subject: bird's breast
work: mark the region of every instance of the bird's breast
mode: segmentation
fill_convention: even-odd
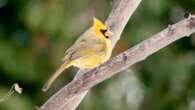
[[[106,56],[104,55],[92,55],[94,56],[84,57],[79,59],[75,61],[74,62],[74,66],[81,68],[89,68],[87,69],[92,68],[93,68],[99,65],[100,64],[101,64],[106,60]]]

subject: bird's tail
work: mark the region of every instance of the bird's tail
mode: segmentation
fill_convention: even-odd
[[[48,80],[44,85],[42,89],[43,92],[44,90],[44,92],[48,90],[57,77],[67,68],[71,66],[71,64],[72,63],[68,62],[65,61],[57,70]]]

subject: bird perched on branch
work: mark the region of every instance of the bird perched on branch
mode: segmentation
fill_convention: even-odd
[[[78,40],[65,52],[65,55],[63,59],[62,58],[63,63],[51,77],[45,84],[42,89],[43,91],[47,91],[56,78],[67,68],[71,66],[75,66],[79,68],[86,69],[91,69],[98,66],[106,61],[110,58],[112,49],[111,48],[111,42],[110,37],[112,36],[112,32],[109,30],[108,29],[106,25],[101,22],[101,21],[94,17],[93,22],[93,26],[90,28],[80,36]]]

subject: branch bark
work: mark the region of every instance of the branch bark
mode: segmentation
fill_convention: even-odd
[[[123,52],[117,56],[113,58],[107,62],[92,70],[80,76],[75,80],[74,80],[62,89],[61,89],[59,94],[54,97],[51,97],[55,100],[59,98],[65,99],[65,100],[71,97],[75,94],[82,93],[82,92],[90,89],[90,88],[107,79],[114,75],[118,74],[121,71],[126,69],[130,66],[145,59],[152,54],[172,43],[177,40],[184,37],[189,35],[195,32],[195,15],[190,15],[189,17],[173,25],[169,25],[167,28],[160,32],[156,34],[150,38]],[[52,103],[51,102],[47,102],[43,107],[51,107]]]
[[[138,6],[140,4],[141,0],[114,0],[113,2],[113,6],[108,18],[105,22],[105,23],[108,27],[113,33],[112,39],[112,49],[113,49],[119,39],[122,32],[129,19]],[[75,110],[85,96],[88,92],[88,90],[80,92],[80,93],[72,95],[69,97],[64,96],[63,93],[63,92],[66,87],[64,87],[56,93],[43,105],[37,110]],[[83,71],[79,71],[76,75],[73,81],[75,81],[81,76],[86,73]]]
[[[113,58],[107,62],[99,66],[99,67],[89,71],[83,74],[79,74],[76,78],[50,98],[46,103],[39,108],[39,110],[63,110],[61,109],[69,110],[73,110],[72,108],[68,109],[65,107],[71,103],[67,102],[75,99],[77,98],[73,98],[79,94],[84,96],[83,93],[84,93],[92,87],[105,80],[117,74],[121,71],[126,69],[130,66],[145,59],[152,54],[172,43],[177,40],[185,36],[189,36],[191,34],[195,32],[195,15],[190,15],[189,17],[173,25],[169,25],[167,28],[156,34],[150,38],[123,52],[117,56]],[[105,22],[110,26],[110,28],[114,30],[114,25],[114,21],[110,20],[109,22]],[[109,25],[109,23],[113,24],[113,25]],[[121,27],[119,28],[124,28],[125,27]],[[122,32],[123,29],[120,31]]]

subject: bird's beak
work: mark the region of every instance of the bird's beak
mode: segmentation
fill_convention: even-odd
[[[109,36],[109,37],[113,35],[114,34],[110,31],[108,29],[105,33],[105,36]]]

